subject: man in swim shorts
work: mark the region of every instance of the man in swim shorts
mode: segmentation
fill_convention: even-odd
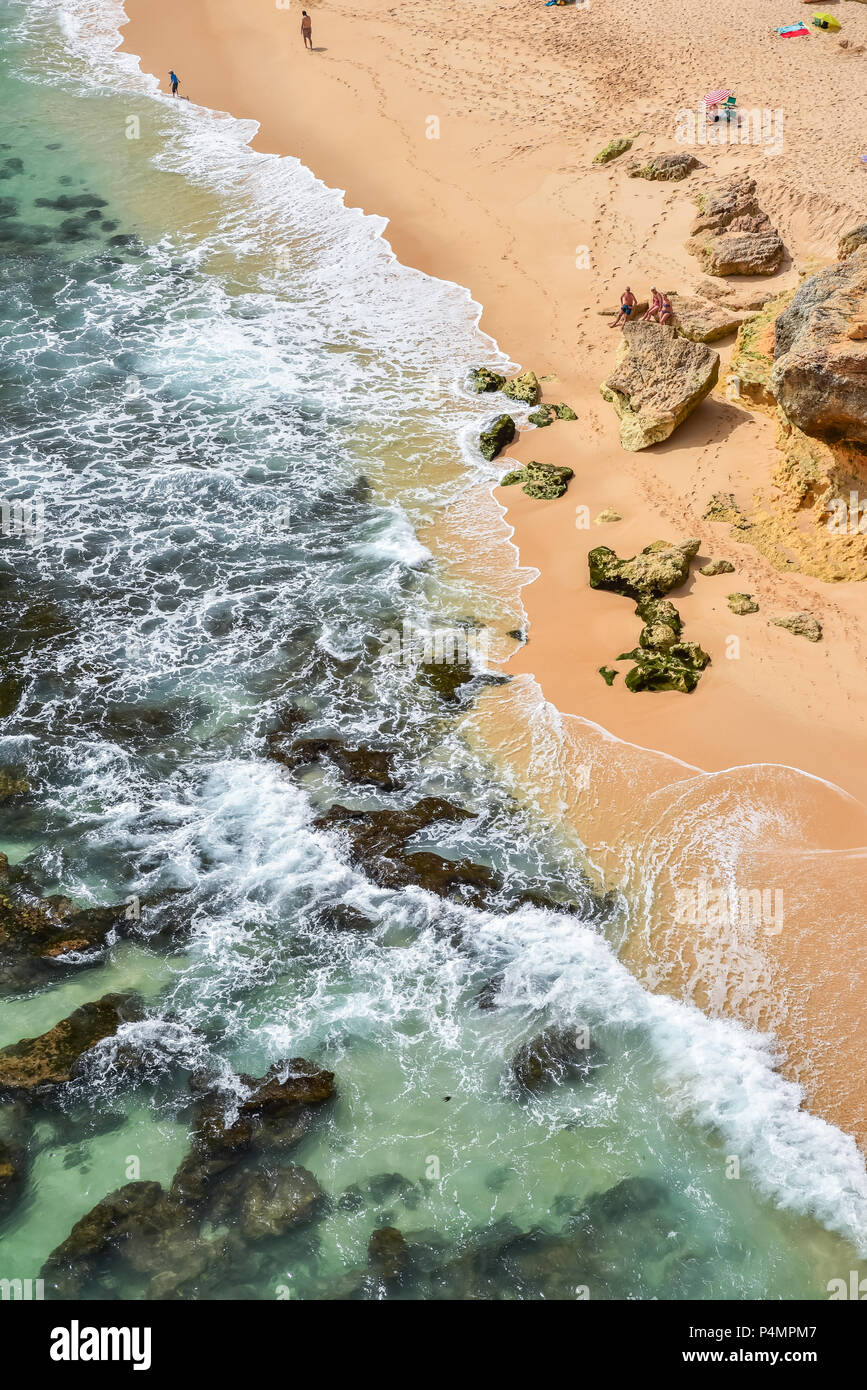
[[[632,294],[630,287],[627,286],[621,297],[620,310],[616,318],[610,326],[612,328],[625,324],[629,319],[637,303],[636,297]]]
[[[302,11],[301,32],[305,47],[311,51],[313,50],[312,39],[312,22],[306,11]]]

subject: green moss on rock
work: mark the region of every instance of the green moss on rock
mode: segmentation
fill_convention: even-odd
[[[470,374],[470,387],[475,393],[495,392],[502,389],[506,381],[506,376],[486,367],[475,367]]]
[[[510,415],[502,414],[496,418],[488,428],[480,433],[479,446],[483,457],[490,462],[505,448],[514,440],[516,432],[515,422]]]
[[[617,158],[629,150],[632,146],[634,137],[619,137],[613,139],[594,156],[593,163],[603,165]]]

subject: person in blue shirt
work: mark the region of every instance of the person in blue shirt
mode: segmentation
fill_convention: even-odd
[[[178,96],[179,79],[175,72],[172,69],[169,74],[172,94],[174,96]]]

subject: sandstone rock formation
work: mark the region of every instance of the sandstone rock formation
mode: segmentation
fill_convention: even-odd
[[[838,259],[844,259],[861,246],[867,244],[867,222],[865,222],[843,234],[838,242]]]
[[[867,246],[859,247],[842,261],[807,279],[797,290],[789,307],[777,318],[771,388],[786,418],[807,434],[831,443],[848,442],[867,445]]]
[[[660,540],[646,547],[636,556],[626,560],[620,560],[614,551],[605,546],[596,547],[588,554],[591,588],[606,590],[639,600],[662,596],[685,581],[688,575],[690,561],[698,552],[701,543],[694,538],[675,544]]]
[[[821,640],[823,633],[822,625],[810,612],[802,611],[784,617],[772,619],[771,624],[783,628],[796,635],[800,635],[812,642],[817,642]]]
[[[24,1039],[0,1050],[0,1094],[20,1096],[49,1093],[69,1082],[77,1073],[83,1056],[99,1042],[115,1034],[122,1023],[134,1021],[141,1017],[140,999],[135,994],[107,994],[99,1000],[82,1006],[47,1032],[37,1037]]]
[[[746,311],[732,308],[697,297],[671,293],[670,297],[675,316],[675,326],[682,336],[692,341],[706,343],[714,341],[736,331],[747,317]]]
[[[629,451],[637,451],[667,439],[713,388],[719,376],[719,354],[702,343],[693,343],[679,336],[674,328],[651,323],[626,324],[614,370],[601,388],[602,396],[613,405],[620,419],[621,445]]]
[[[706,273],[717,276],[773,274],[779,267],[786,251],[781,239],[757,201],[755,180],[738,176],[714,193],[700,195],[698,199],[699,212],[693,224],[687,249],[699,258]]]
[[[534,406],[540,398],[540,386],[534,371],[528,370],[506,381],[502,388],[503,394],[510,399]]]

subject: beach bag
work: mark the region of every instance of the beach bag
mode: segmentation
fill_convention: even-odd
[[[841,26],[840,21],[830,14],[823,12],[818,12],[813,15],[812,22],[814,26],[827,30],[839,30]]]

